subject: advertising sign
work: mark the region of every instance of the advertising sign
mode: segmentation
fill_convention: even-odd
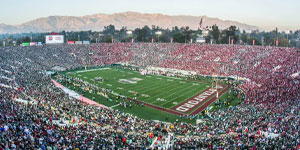
[[[60,44],[64,43],[64,36],[62,35],[46,35],[46,44]]]

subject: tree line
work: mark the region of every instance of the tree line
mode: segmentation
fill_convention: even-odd
[[[141,28],[137,28],[133,30],[128,30],[125,26],[118,30],[115,26],[110,24],[110,25],[104,27],[103,31],[62,31],[57,33],[65,36],[65,41],[71,41],[86,40],[92,43],[109,43],[113,41],[116,42],[152,42],[152,41],[156,42],[167,43],[171,42],[178,43],[187,43],[196,42],[197,38],[201,37],[205,39],[205,43],[220,44],[233,44],[264,45],[275,46],[278,39],[278,46],[287,47],[300,47],[300,30],[293,32],[279,32],[277,28],[269,32],[261,32],[258,30],[252,31],[249,33],[244,30],[242,31],[235,26],[230,26],[229,28],[221,30],[217,25],[214,25],[205,29],[192,30],[189,26],[181,27],[176,26],[171,29],[164,29],[158,26],[153,25],[149,26],[145,25],[145,26]],[[3,46],[3,44],[8,45],[20,44],[24,42],[45,42],[45,35],[49,35],[49,31],[48,33],[33,33],[11,34],[4,34],[0,35],[0,45]]]

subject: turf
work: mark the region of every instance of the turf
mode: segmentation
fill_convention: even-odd
[[[203,82],[198,80],[187,80],[183,78],[178,78],[155,75],[148,75],[146,76],[142,75],[138,72],[111,67],[107,68],[103,68],[92,70],[74,70],[61,73],[71,77],[75,77],[87,81],[100,87],[110,89],[117,93],[124,95],[130,98],[134,98],[134,92],[137,92],[137,99],[151,104],[169,109],[194,96],[197,95],[211,86],[211,83],[203,80]],[[83,91],[81,94],[88,98],[93,99],[99,103],[103,104],[114,109],[134,115],[147,120],[157,120],[171,122],[179,121],[180,122],[195,123],[195,118],[202,118],[203,114],[200,114],[193,119],[188,117],[184,118],[159,110],[154,109],[150,107],[147,107],[131,102],[132,107],[124,107],[119,105],[119,101],[115,99],[111,101],[100,95]],[[233,95],[233,93],[226,92],[226,93],[220,96],[220,102],[223,103],[225,99],[229,100],[228,96],[235,99],[230,100],[231,106],[237,105],[241,102],[240,99]],[[210,112],[219,109],[226,109],[230,107],[227,105],[217,105],[214,103],[209,106]],[[142,79],[134,84],[126,83],[120,83],[118,79],[131,79],[134,78]],[[69,88],[78,92],[80,91],[71,84],[64,84]],[[102,77],[105,82],[97,82],[93,80],[96,77]],[[144,95],[150,96],[148,98]],[[212,98],[211,96],[207,101]]]
[[[196,81],[186,80],[182,78],[177,78],[164,76],[152,75],[142,75],[138,72],[116,68],[104,68],[100,69],[90,70],[86,72],[77,71],[69,72],[64,73],[68,76],[79,78],[90,83],[97,85],[100,87],[110,89],[119,94],[124,95],[130,98],[134,98],[135,97],[134,93],[137,93],[137,99],[144,102],[165,108],[171,108],[183,102],[205,90],[206,88],[210,87],[210,84],[202,82]],[[105,80],[102,82],[92,80],[97,77],[101,77]],[[119,80],[124,79],[126,83],[119,82],[121,81]]]

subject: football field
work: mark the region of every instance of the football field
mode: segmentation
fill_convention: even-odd
[[[214,97],[217,93],[217,91],[222,92],[226,91],[225,87],[219,87],[215,90],[211,87],[211,83],[209,83],[193,80],[189,80],[182,78],[162,76],[160,75],[141,75],[139,72],[111,67],[96,69],[67,72],[66,75],[70,77],[75,77],[83,80],[103,88],[109,89],[120,95],[124,95],[131,99],[136,98],[137,101],[145,103],[146,105],[156,109],[168,110],[174,114],[192,114],[200,108],[208,104],[207,102]],[[100,76],[103,80],[103,82],[94,80],[94,79]],[[213,102],[208,103],[210,104]]]

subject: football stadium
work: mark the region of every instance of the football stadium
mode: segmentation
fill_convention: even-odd
[[[64,144],[83,149],[93,146],[97,149],[112,149],[116,148],[133,149],[151,149],[155,148],[168,149],[194,149],[217,146],[235,148],[233,144],[221,144],[225,141],[239,142],[243,143],[250,140],[246,147],[260,147],[261,139],[266,139],[271,142],[281,141],[268,148],[289,143],[292,148],[298,144],[299,114],[299,49],[293,48],[239,45],[219,45],[197,44],[163,43],[94,43],[87,45],[73,45],[67,44],[20,47],[1,47],[1,54],[1,138],[3,144],[8,139],[14,139],[14,132],[30,138],[34,141],[49,136],[52,140],[47,140],[39,144],[30,143],[33,150],[36,145],[52,147],[60,147]],[[96,143],[84,144],[80,140],[82,135],[90,136],[87,141]],[[67,139],[71,136],[79,138],[65,141],[59,141],[63,137]],[[29,139],[23,139],[18,146],[27,147],[20,145]]]
[[[120,7],[116,11],[114,0],[107,2],[97,2],[89,1],[89,6],[84,2],[73,3],[61,1],[59,5],[55,3],[56,9],[52,8],[53,1],[33,2],[29,0],[26,4],[38,7],[36,15],[41,17],[46,13],[49,17],[40,18],[18,25],[0,24],[0,150],[151,150],[300,150],[300,32],[299,25],[294,29],[285,13],[275,19],[287,26],[288,31],[282,26],[269,30],[254,25],[204,16],[192,16],[199,13],[198,6],[206,10],[211,7],[214,11],[226,14],[233,11],[229,16],[241,13],[243,18],[251,20],[250,12],[240,8],[253,8],[234,1],[239,9],[228,10],[229,4],[221,2],[222,7],[206,5],[210,2],[186,0],[196,6],[184,5],[192,11],[184,11],[191,15],[166,15],[162,14],[129,12],[110,14],[97,14],[76,17],[74,11],[84,15],[89,9],[96,11],[100,8],[109,12],[108,8],[119,13]],[[180,13],[182,2],[174,1],[160,1],[161,5],[132,4],[128,10],[138,7],[146,10],[152,6]],[[29,17],[28,12],[33,11],[26,8],[26,12],[10,14],[12,18],[7,19],[7,13],[0,13],[1,21],[17,20],[23,15]],[[72,13],[65,16],[52,16],[51,12],[62,7]],[[13,5],[4,1],[1,12],[13,6],[23,11],[25,6]],[[254,19],[265,18],[264,23],[278,25],[260,12]],[[287,12],[293,12],[295,7],[285,6]],[[278,11],[277,7],[267,9]],[[81,7],[74,9],[79,3]],[[124,3],[123,8],[129,7]],[[91,4],[98,7],[93,8]]]

